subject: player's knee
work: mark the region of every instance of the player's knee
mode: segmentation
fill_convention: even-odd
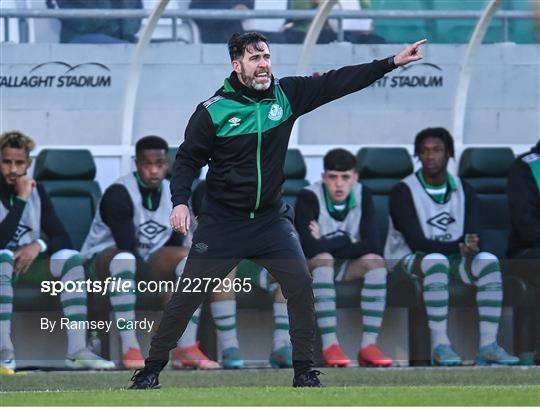
[[[334,263],[334,259],[332,255],[330,253],[324,252],[326,253],[321,253],[316,255],[312,258],[309,261],[310,268],[313,269],[319,267],[333,267]]]
[[[500,273],[500,268],[499,261],[498,257],[491,253],[487,252],[479,252],[474,258],[472,262],[471,269],[472,274],[476,278],[483,276],[490,273]]]
[[[421,265],[421,266],[424,271],[424,267],[430,267],[434,265],[440,264],[446,266],[444,267],[449,267],[450,264],[447,256],[443,254],[439,253],[429,253],[424,256],[422,260]]]
[[[14,254],[11,250],[3,249],[1,250],[0,251],[0,263],[3,262],[11,264],[13,264],[14,260]]]
[[[82,266],[83,262],[82,258],[79,252],[75,250],[71,249],[62,249],[52,254],[50,260],[50,270],[53,277],[57,278],[61,278],[64,274],[70,270],[75,267]],[[81,277],[71,277],[74,279],[85,279],[82,275]]]
[[[384,258],[379,255],[374,253],[370,253],[363,256],[359,259],[358,260],[362,262],[364,265],[367,271],[386,268],[386,266]]]
[[[136,272],[136,257],[132,253],[128,252],[120,252],[113,257],[110,263],[110,267],[109,267],[111,275],[115,275],[127,271],[134,273]]]
[[[13,276],[14,254],[12,251],[5,249],[0,250],[0,280],[3,281],[5,280],[11,282]],[[3,268],[1,264],[7,264],[9,268]]]

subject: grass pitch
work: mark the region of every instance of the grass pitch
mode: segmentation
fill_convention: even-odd
[[[131,391],[123,389],[130,384],[130,373],[124,371],[106,372],[31,372],[0,377],[0,406],[37,405],[74,406],[159,406],[163,405],[186,406],[342,406],[352,405],[357,406],[455,406],[540,406],[540,367],[517,367],[513,368],[398,368],[376,369],[349,368],[345,369],[322,369],[328,375],[320,377],[327,387],[323,389],[294,389],[290,387],[292,380],[292,370],[255,369],[231,371],[166,371],[159,377],[164,389],[148,391]]]

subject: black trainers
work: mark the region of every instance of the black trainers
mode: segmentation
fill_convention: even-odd
[[[310,370],[294,377],[293,382],[293,387],[325,387],[319,380],[318,375],[323,374],[323,373],[317,370]]]
[[[133,390],[146,389],[160,389],[161,385],[159,383],[159,373],[149,371],[144,369],[137,369],[134,373],[131,379],[134,383],[128,388]]]

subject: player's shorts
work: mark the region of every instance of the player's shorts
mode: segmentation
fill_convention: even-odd
[[[467,265],[465,258],[458,253],[452,253],[454,254],[447,255],[450,266],[450,277],[461,281],[467,284],[474,284],[475,279]],[[418,265],[418,260],[427,254],[423,252],[415,252],[417,253],[412,253],[402,258],[394,268],[392,273],[397,275],[402,274],[416,275],[421,277],[424,274],[415,267]]]
[[[116,248],[114,247],[110,247],[92,255],[89,259],[85,260],[84,267],[86,271],[87,277],[93,280],[100,280],[102,276],[98,273],[97,268],[97,259],[101,253],[111,250]],[[150,270],[151,269],[145,268],[147,264],[140,261],[142,260],[137,259],[137,270],[135,276],[136,281],[149,281],[154,279]],[[152,255],[150,255],[148,259],[149,263],[151,261]],[[105,276],[109,275],[108,270]],[[177,266],[172,266],[173,270]]]

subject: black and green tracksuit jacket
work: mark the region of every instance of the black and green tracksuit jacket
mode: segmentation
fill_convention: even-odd
[[[212,98],[198,105],[187,126],[184,141],[179,148],[172,175],[171,188],[173,206],[187,204],[191,193],[191,186],[196,174],[201,167],[209,165],[206,194],[209,200],[253,218],[257,213],[276,206],[281,200],[281,187],[284,180],[283,166],[292,127],[298,117],[326,103],[369,86],[394,68],[393,59],[389,58],[330,71],[320,76],[273,78],[271,87],[265,91],[256,91],[241,84],[234,71]]]

